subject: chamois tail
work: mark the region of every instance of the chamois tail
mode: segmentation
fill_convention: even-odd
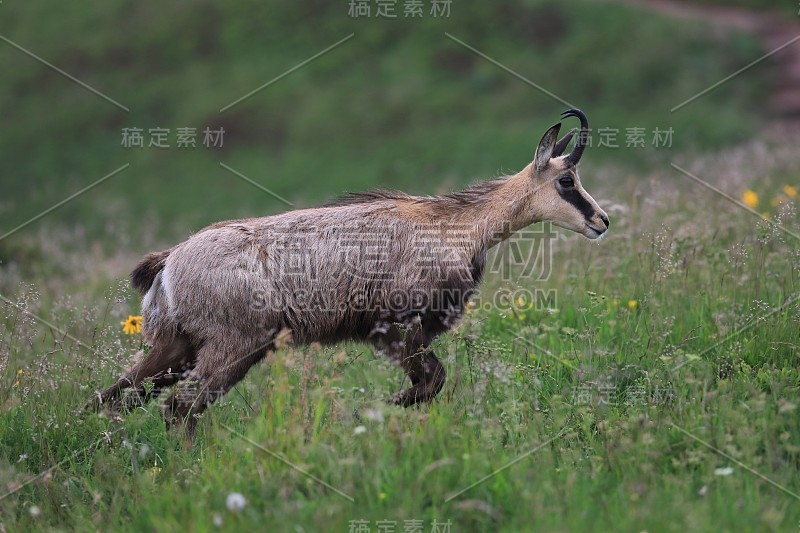
[[[158,252],[151,252],[145,256],[132,272],[130,277],[132,285],[143,295],[149,290],[158,274],[163,270],[167,258],[171,251],[170,249]]]

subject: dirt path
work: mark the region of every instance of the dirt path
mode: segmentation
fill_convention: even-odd
[[[778,117],[800,119],[800,38],[800,17],[795,21],[768,13],[735,7],[699,5],[676,0],[616,0],[620,3],[639,8],[655,11],[670,16],[690,20],[701,20],[708,23],[714,30],[724,32],[735,30],[755,34],[761,41],[766,53],[785,46],[765,60],[771,63],[777,70],[777,81],[770,99],[769,110]],[[794,39],[798,39],[788,45]]]

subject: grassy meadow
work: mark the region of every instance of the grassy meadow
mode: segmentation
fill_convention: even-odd
[[[92,11],[52,2],[0,5],[0,34],[129,108],[125,112],[5,42],[0,43],[0,112],[7,127],[0,134],[0,493],[0,531],[392,531],[663,531],[796,531],[800,522],[800,370],[800,303],[799,126],[770,116],[762,103],[775,78],[769,60],[676,111],[669,110],[765,53],[756,39],[601,1],[452,3],[450,17],[405,19],[399,2],[397,19],[349,18],[347,2],[304,1],[285,4],[97,2]],[[365,345],[282,347],[204,414],[193,443],[165,429],[156,403],[119,414],[82,412],[83,402],[118,376],[142,347],[141,335],[123,333],[121,322],[139,313],[140,301],[126,275],[145,252],[167,247],[212,221],[277,213],[287,208],[273,194],[304,208],[351,190],[382,187],[435,195],[527,165],[543,132],[566,107],[517,75],[586,110],[594,129],[618,130],[617,148],[594,141],[581,162],[582,183],[611,217],[610,232],[597,244],[558,229],[549,244],[550,274],[533,280],[515,260],[506,275],[489,272],[479,298],[456,330],[437,339],[433,349],[448,371],[447,385],[433,404],[402,410],[382,401],[404,386],[402,372]],[[179,149],[173,145],[176,127],[225,128],[222,148]],[[121,128],[171,128],[171,148],[121,147]],[[225,111],[219,110],[352,33],[354,37]],[[128,162],[130,166],[30,224],[25,222]],[[644,129],[645,146],[626,146],[626,130]],[[654,129],[674,131],[669,147],[652,145]],[[512,74],[449,37],[444,32],[517,73]],[[678,169],[714,185],[715,193]],[[553,294],[547,303],[523,294]],[[547,233],[521,246],[535,249]]]

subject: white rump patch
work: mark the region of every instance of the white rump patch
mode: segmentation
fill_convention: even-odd
[[[174,309],[174,305],[173,292],[171,284],[171,279],[169,275],[169,270],[166,264],[161,273],[161,284],[167,304],[168,309]]]
[[[146,310],[154,307],[154,302],[155,296],[161,283],[161,273],[158,273],[154,279],[152,284],[144,296],[142,304],[142,308]]]

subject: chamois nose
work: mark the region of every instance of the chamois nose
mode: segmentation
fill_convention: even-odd
[[[610,226],[610,223],[608,217],[604,214],[600,214],[600,218],[605,225],[607,230]]]

